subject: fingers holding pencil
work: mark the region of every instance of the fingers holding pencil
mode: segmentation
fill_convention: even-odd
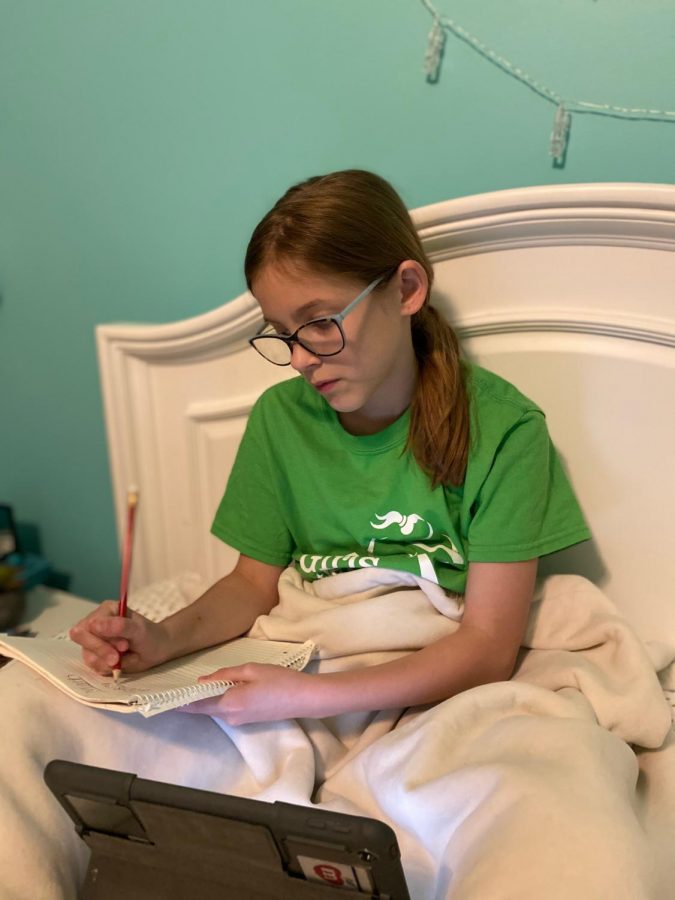
[[[116,663],[120,664],[124,672],[141,672],[167,659],[163,630],[160,624],[154,623],[133,610],[127,609],[127,617],[118,617],[118,601],[104,601],[94,612],[70,628],[69,637],[82,647],[82,659],[87,666],[99,674],[110,675]]]
[[[121,670],[130,673],[144,671],[172,657],[171,642],[163,623],[154,623],[133,610],[128,609],[127,600],[131,569],[135,521],[139,495],[138,487],[131,486],[127,495],[127,516],[123,547],[119,601],[104,601],[97,609],[74,626],[69,633],[72,640],[81,645],[83,662],[90,668],[100,674],[111,675],[117,680]]]
[[[120,654],[128,650],[129,642],[126,625],[131,620],[120,620],[120,626],[111,628],[106,624],[118,616],[118,601],[109,600],[100,604],[97,609],[71,628],[68,636],[82,647],[83,660],[87,666],[100,674],[110,674],[114,665],[120,661]]]
[[[122,559],[119,598],[118,602],[108,601],[102,604],[96,611],[76,625],[70,632],[71,639],[83,646],[83,660],[87,666],[101,674],[112,674],[116,684],[122,667],[122,657],[129,652],[132,640],[139,635],[133,635],[135,627],[127,617],[127,601],[132,559],[135,519],[139,496],[139,492],[137,486],[130,486],[127,492],[127,510]],[[144,668],[137,653],[133,653],[133,658],[126,660],[125,669],[130,670],[135,667]]]

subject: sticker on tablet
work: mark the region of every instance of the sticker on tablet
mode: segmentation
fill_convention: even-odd
[[[326,884],[335,887],[358,891],[359,887],[352,866],[299,855],[297,858],[305,877],[309,880]]]

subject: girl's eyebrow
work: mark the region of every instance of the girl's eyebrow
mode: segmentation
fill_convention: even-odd
[[[334,305],[339,301],[320,299],[313,299],[299,307],[293,314],[293,319],[300,322],[302,324],[312,318],[312,312],[325,307]],[[281,325],[279,323],[264,316],[264,323],[272,325]]]

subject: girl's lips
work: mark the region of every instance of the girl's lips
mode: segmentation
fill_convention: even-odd
[[[331,390],[332,387],[337,383],[339,379],[332,379],[334,380],[329,380],[318,382],[313,385],[319,392],[324,393]]]

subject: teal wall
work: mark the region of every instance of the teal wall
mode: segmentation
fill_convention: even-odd
[[[439,84],[427,85],[421,72],[431,18],[416,0],[0,0],[0,499],[12,503],[20,520],[39,526],[44,552],[58,569],[73,574],[72,591],[95,598],[116,595],[118,560],[93,333],[96,323],[116,321],[168,321],[206,311],[243,291],[242,258],[251,228],[288,184],[311,174],[353,166],[375,169],[393,182],[410,207],[477,192],[533,184],[600,181],[667,182],[675,175],[675,125],[575,115],[565,169],[553,169],[547,150],[554,108],[450,36]],[[665,0],[438,0],[437,7],[505,56],[568,97],[675,110],[675,4]]]

